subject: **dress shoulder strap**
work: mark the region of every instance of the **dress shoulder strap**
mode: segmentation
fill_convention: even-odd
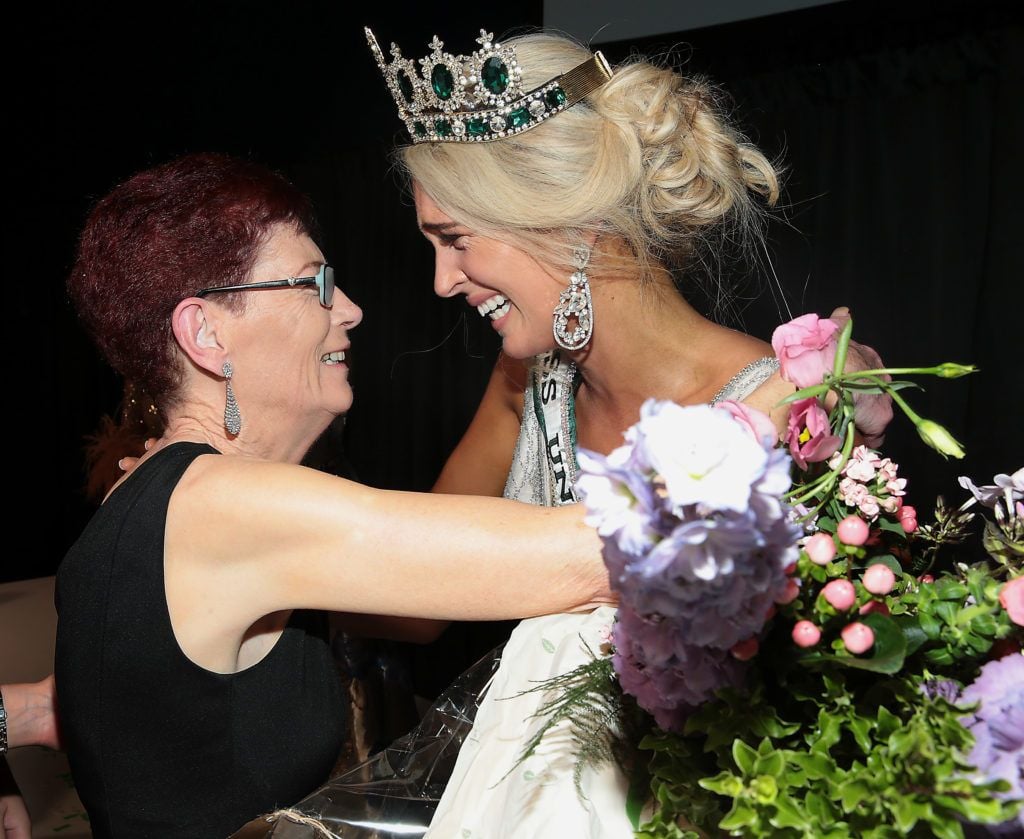
[[[740,401],[748,396],[776,372],[779,368],[779,361],[773,356],[767,356],[756,360],[747,365],[732,377],[726,384],[713,398],[709,404],[714,405],[721,401],[730,400]]]

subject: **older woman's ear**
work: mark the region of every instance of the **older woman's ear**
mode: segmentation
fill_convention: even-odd
[[[172,330],[178,346],[197,367],[220,376],[224,363],[228,358],[228,352],[221,339],[222,308],[216,305],[192,296],[180,302],[175,308],[171,321]]]

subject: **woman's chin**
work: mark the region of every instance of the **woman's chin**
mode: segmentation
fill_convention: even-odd
[[[555,349],[554,340],[524,340],[522,336],[515,333],[511,333],[502,336],[502,352],[508,357],[519,360],[526,360]]]

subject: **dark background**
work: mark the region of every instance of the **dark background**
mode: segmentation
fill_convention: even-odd
[[[8,519],[24,548],[5,552],[0,580],[50,574],[91,513],[83,494],[82,440],[119,403],[121,383],[99,360],[67,303],[63,285],[79,228],[91,203],[133,172],[189,151],[213,150],[248,156],[284,172],[314,198],[322,228],[321,245],[366,317],[354,336],[351,376],[358,399],[344,431],[347,454],[361,480],[377,486],[426,490],[471,416],[498,348],[487,323],[460,303],[433,297],[431,255],[387,160],[401,127],[363,39],[362,24],[420,57],[435,29],[454,52],[470,52],[480,25],[499,33],[541,23],[541,4],[389,3],[356,14],[336,2],[76,4],[61,9],[39,4],[8,29],[7,140],[13,223],[5,250],[17,307],[7,312],[9,441],[16,455],[9,477],[13,497]],[[789,168],[784,210],[769,231],[769,254],[795,314],[850,305],[861,341],[876,346],[890,365],[910,365],[952,360],[979,364],[980,375],[955,382],[928,381],[912,404],[949,427],[968,448],[966,465],[947,463],[915,442],[913,429],[896,419],[887,448],[910,479],[912,501],[925,508],[936,491],[959,498],[954,476],[965,472],[980,482],[1021,465],[1021,247],[1022,32],[1011,2],[847,2],[641,42],[601,45],[613,63],[637,47],[712,76],[729,90],[748,134]],[[766,338],[784,313],[772,295],[756,289],[742,319],[747,330]]]

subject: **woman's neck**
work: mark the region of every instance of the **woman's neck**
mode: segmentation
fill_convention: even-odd
[[[710,401],[730,376],[754,358],[771,351],[762,342],[709,321],[686,302],[666,277],[643,286],[634,280],[609,280],[592,284],[595,325],[592,341],[582,352],[572,355],[583,378],[576,398],[578,426],[583,445],[600,450],[620,444],[623,431],[638,420],[640,407],[647,398],[668,399],[687,405]]]
[[[699,383],[707,337],[719,328],[698,314],[667,282],[655,282],[642,286],[634,280],[606,280],[593,288],[595,323],[593,339],[583,351],[574,355],[588,398],[608,405],[655,396],[672,399],[678,392]]]
[[[280,462],[299,463],[326,426],[322,425],[315,428],[298,427],[293,419],[276,423],[265,415],[261,416],[243,415],[242,429],[238,436],[229,435],[224,425],[222,413],[209,406],[191,404],[169,410],[166,428],[159,441],[161,446],[176,442],[188,441],[206,443],[222,453]]]

